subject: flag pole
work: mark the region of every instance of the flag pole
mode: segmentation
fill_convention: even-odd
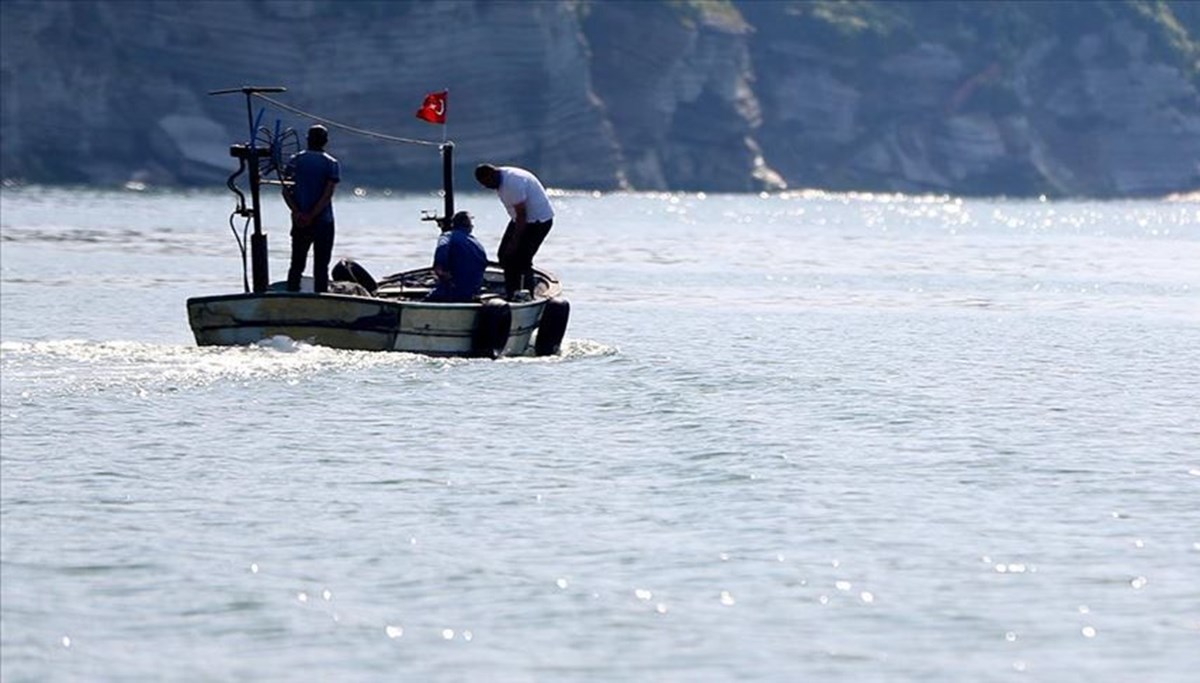
[[[445,227],[448,228],[451,224],[455,208],[454,198],[453,175],[453,150],[454,146],[452,142],[444,142],[441,147],[443,166],[444,212],[444,217],[446,222]]]
[[[443,230],[450,229],[454,212],[453,165],[453,151],[454,143],[448,139],[447,124],[447,111],[448,87],[441,91],[427,94],[421,108],[417,112],[417,118],[442,126],[442,141],[439,148],[443,164],[443,178],[444,216],[439,219],[433,216]]]
[[[453,181],[453,143],[448,142],[448,116],[444,116],[444,121],[442,125],[443,137],[442,145],[443,155],[444,210],[447,227],[451,225],[455,208]],[[448,88],[444,88],[445,98],[443,108],[443,114],[448,114]]]

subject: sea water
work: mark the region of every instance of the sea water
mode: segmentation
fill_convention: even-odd
[[[1200,667],[1200,203],[1181,201],[1044,201],[801,192],[769,195],[556,194],[557,219],[536,263],[559,274],[573,309],[561,356],[487,361],[331,350],[280,337],[244,348],[196,348],[186,318],[187,297],[242,292],[241,219],[228,220],[235,199],[223,193],[109,192],[7,187],[0,198],[0,679],[20,681],[1150,681],[1193,682]],[[337,256],[352,256],[377,276],[429,263],[437,232],[418,212],[441,207],[440,198],[360,190],[337,195]],[[506,219],[494,195],[459,195],[493,258]],[[265,217],[272,280],[285,277],[288,239],[280,204],[270,196]]]

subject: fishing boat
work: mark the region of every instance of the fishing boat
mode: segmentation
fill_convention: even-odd
[[[230,153],[240,164],[226,184],[238,199],[230,224],[239,216],[246,220],[239,241],[243,265],[243,292],[189,298],[187,304],[189,322],[198,346],[238,346],[282,336],[312,344],[348,350],[408,352],[439,356],[490,357],[558,354],[571,311],[557,276],[535,267],[532,281],[511,297],[506,296],[503,272],[497,264],[488,264],[483,283],[473,300],[462,304],[425,301],[437,281],[431,266],[411,269],[376,279],[356,262],[344,258],[332,268],[328,293],[287,292],[285,282],[269,282],[266,235],[262,229],[260,197],[261,185],[286,183],[282,170],[291,153],[298,150],[298,136],[292,131],[261,126],[262,112],[254,116],[254,100],[258,97],[279,105],[265,94],[284,92],[282,87],[247,86],[210,92],[214,95],[245,94],[250,141],[231,145]],[[444,215],[424,211],[421,220],[432,221],[444,229],[454,214],[453,171],[453,141],[444,141],[438,145],[442,161]],[[248,178],[249,202],[237,182],[244,173]],[[246,275],[246,244],[249,243],[251,278]],[[251,224],[254,232],[245,238]]]

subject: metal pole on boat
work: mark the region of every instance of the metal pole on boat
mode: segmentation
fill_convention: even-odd
[[[252,157],[249,170],[249,179],[254,230],[251,236],[252,288],[255,293],[261,293],[267,290],[269,283],[267,238],[261,227],[260,192],[260,178],[258,158],[259,150],[252,147],[251,152]]]
[[[249,133],[249,157],[248,161],[251,202],[250,213],[255,227],[251,239],[252,288],[255,293],[266,292],[269,283],[267,239],[262,230],[261,219],[259,157],[260,153],[269,153],[269,150],[258,150],[255,145],[257,136],[253,112],[252,98],[255,93],[275,93],[287,91],[284,87],[244,86],[237,88],[209,91],[210,95],[230,94],[240,92],[245,95]]]
[[[454,200],[453,177],[453,155],[454,143],[449,141],[441,145],[443,165],[444,205],[446,225],[449,226],[453,216],[455,207]]]

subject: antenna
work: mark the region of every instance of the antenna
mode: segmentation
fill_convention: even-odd
[[[254,229],[251,239],[253,289],[257,294],[266,291],[269,283],[267,246],[266,236],[262,231],[260,201],[260,163],[259,158],[262,154],[256,147],[256,125],[253,113],[252,99],[256,93],[272,93],[285,92],[286,88],[279,86],[241,86],[241,87],[210,91],[208,95],[219,95],[241,93],[245,95],[249,130],[248,146],[234,145],[230,151],[231,155],[247,161],[249,165],[249,178],[251,197],[251,213]]]

